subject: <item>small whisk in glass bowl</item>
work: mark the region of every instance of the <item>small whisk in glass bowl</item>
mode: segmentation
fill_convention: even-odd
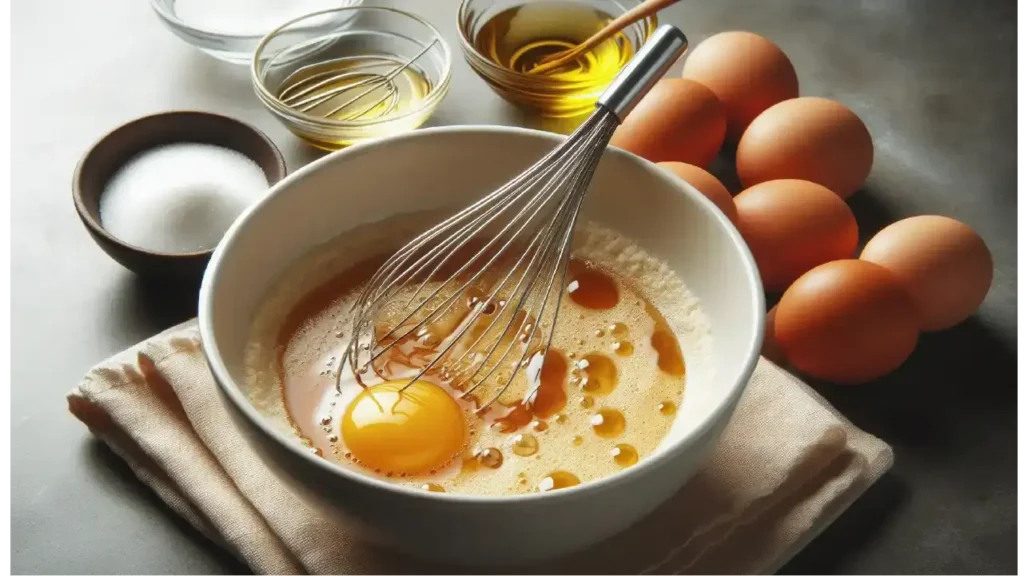
[[[257,95],[266,108],[294,134],[315,147],[330,151],[367,140],[416,129],[429,118],[449,90],[451,67],[450,50],[434,27],[418,16],[392,8],[367,6],[315,12],[288,22],[267,35],[256,48],[252,63],[252,81]],[[309,33],[308,21],[329,18],[344,12],[352,12],[343,25],[331,30]]]
[[[654,15],[629,26],[610,40],[604,42],[569,65],[541,74],[525,73],[547,55],[569,49],[584,41],[610,21],[640,4],[642,0],[588,0],[582,1],[550,0],[463,0],[458,10],[457,23],[460,35],[460,45],[468,63],[502,98],[534,115],[549,118],[572,118],[590,112],[602,93],[656,29],[658,21]]]

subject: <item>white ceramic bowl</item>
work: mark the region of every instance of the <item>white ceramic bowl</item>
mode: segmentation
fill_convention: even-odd
[[[691,477],[728,422],[757,361],[763,333],[764,299],[756,265],[739,234],[718,209],[695,189],[644,160],[618,149],[609,150],[601,161],[584,207],[586,215],[631,237],[676,270],[699,299],[710,323],[713,339],[712,368],[689,366],[687,388],[673,427],[656,453],[618,474],[565,490],[507,497],[484,497],[422,491],[389,484],[318,458],[274,430],[247,401],[238,384],[243,381],[243,352],[253,315],[266,291],[285,269],[316,246],[357,225],[404,213],[465,204],[522,170],[552,148],[563,137],[523,129],[492,127],[448,127],[422,130],[349,148],[321,159],[285,178],[233,225],[217,249],[206,272],[200,296],[199,319],[204,346],[224,400],[254,449],[296,494],[358,536],[429,559],[476,565],[519,564],[575,551],[620,532],[664,502]]]

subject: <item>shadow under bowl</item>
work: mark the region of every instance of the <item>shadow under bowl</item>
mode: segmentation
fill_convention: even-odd
[[[162,145],[187,142],[215,145],[242,153],[260,166],[271,186],[283,178],[287,171],[283,156],[274,144],[263,132],[244,122],[218,114],[190,111],[173,111],[143,117],[124,124],[104,136],[86,152],[75,168],[72,187],[73,198],[77,212],[90,235],[105,252],[123,266],[141,276],[182,280],[197,280],[201,278],[214,248],[195,252],[169,253],[148,250],[122,241],[105,229],[100,218],[100,198],[108,182],[124,164],[141,152]]]

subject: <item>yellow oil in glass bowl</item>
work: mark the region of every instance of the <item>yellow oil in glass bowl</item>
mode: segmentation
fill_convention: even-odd
[[[575,60],[557,69],[538,74],[528,73],[545,56],[575,47],[616,17],[639,3],[609,0],[588,2],[557,0],[541,0],[529,2],[488,2],[465,0],[460,8],[459,21],[463,52],[471,67],[503,98],[532,113],[549,118],[569,118],[590,112],[599,96],[636,52],[657,25],[654,17],[636,23]]]
[[[417,16],[391,8],[370,6],[329,10],[313,13],[285,24],[263,38],[253,57],[252,80],[257,95],[266,108],[294,134],[312,146],[329,151],[365,141],[415,129],[427,120],[447,93],[450,83],[451,61],[449,49],[433,26]],[[343,25],[327,26],[340,12],[352,12]],[[365,80],[383,77],[390,79],[386,84],[362,84]]]

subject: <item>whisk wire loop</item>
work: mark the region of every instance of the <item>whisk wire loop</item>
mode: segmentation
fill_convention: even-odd
[[[430,355],[423,366],[409,369],[415,373],[402,390],[440,367],[442,378],[467,397],[485,389],[490,393],[485,401],[476,400],[477,410],[485,410],[505,394],[521,370],[526,369],[524,404],[533,404],[541,386],[540,372],[551,347],[566,287],[573,235],[586,193],[603,153],[622,118],[686,48],[686,39],[678,29],[665,25],[656,32],[600,99],[595,113],[559,145],[509,181],[421,234],[400,248],[373,274],[352,305],[351,335],[336,373],[336,384],[340,392],[342,366],[347,366],[357,378],[371,370],[380,377],[376,362],[397,347],[430,339]],[[403,67],[361,85],[369,88],[345,103],[345,107],[393,80]],[[454,312],[455,324],[434,335],[430,331],[437,322],[450,320]],[[382,313],[390,318],[388,326],[378,326]],[[461,316],[455,307],[462,302],[469,306]],[[308,89],[291,98],[301,98],[311,93]],[[496,379],[493,389],[484,385]]]
[[[460,374],[467,384],[464,395],[474,392],[506,365],[518,344],[534,342],[549,311],[554,308],[543,342],[542,353],[547,353],[556,321],[559,298],[551,305],[553,287],[563,291],[572,228],[601,153],[618,122],[612,113],[601,109],[561,146],[505,185],[440,224],[416,237],[387,261],[371,279],[353,308],[358,310],[352,326],[353,337],[341,359],[362,375],[394,347],[446,314],[498,262],[512,253],[512,266],[490,290],[491,295],[475,307],[406,386],[437,367],[481,317],[489,303],[511,285],[505,297],[507,302],[454,362],[455,367],[464,367],[468,355],[473,354],[468,376],[463,368]],[[405,311],[384,335],[377,335],[373,321],[380,311],[414,281],[418,281],[412,296],[401,301]],[[451,273],[440,275],[442,268],[473,240],[482,236],[497,222],[499,229]],[[490,400],[478,408],[484,409],[504,393],[533,350],[525,346],[511,365],[511,372]],[[509,338],[517,317],[535,315],[530,324],[515,327],[523,332],[519,338]],[[443,276],[425,297],[421,298],[428,281]],[[500,329],[493,343],[478,351],[478,346]],[[369,350],[369,359],[363,363],[360,352]],[[362,345],[360,336],[368,332],[368,342]],[[441,294],[454,285],[447,297]],[[541,301],[531,307],[531,299]],[[531,394],[538,384],[531,383]]]
[[[496,197],[499,201],[496,205],[487,207],[483,214],[474,217],[473,221],[456,232],[394,277],[394,271],[400,269],[406,260],[407,254],[396,254],[389,269],[390,275],[380,282],[384,285],[382,293],[374,293],[375,299],[386,299],[406,285],[412,278],[416,278],[424,268],[437,259],[442,259],[424,280],[432,278],[443,265],[470,241],[476,234],[490,224],[516,201],[527,193],[534,182],[540,181],[556,167],[546,157],[534,166],[541,169],[536,173],[526,172],[497,192],[511,191],[511,194],[495,194],[483,199],[445,222],[443,228],[429,230],[409,244],[415,247],[410,253],[422,247],[446,229],[455,226],[492,202]],[[424,305],[434,295],[442,290],[448,283],[471,267],[495,244],[500,240],[511,227],[528,213],[530,218],[521,225],[514,237],[538,215],[536,211],[528,212],[534,206],[546,202],[557,190],[557,180],[549,181],[539,195],[533,196],[525,208],[517,213],[510,222],[444,283],[421,304],[413,308],[407,317],[397,322],[395,327],[382,338],[394,336],[394,330],[401,326],[422,309]],[[419,324],[413,327],[409,332],[417,330],[445,311],[439,308]],[[512,244],[508,242],[483,268],[494,263]],[[426,284],[422,282],[407,304],[411,305]],[[482,269],[463,285],[463,290],[480,277]],[[513,187],[520,180],[526,180],[525,185],[517,189]]]

